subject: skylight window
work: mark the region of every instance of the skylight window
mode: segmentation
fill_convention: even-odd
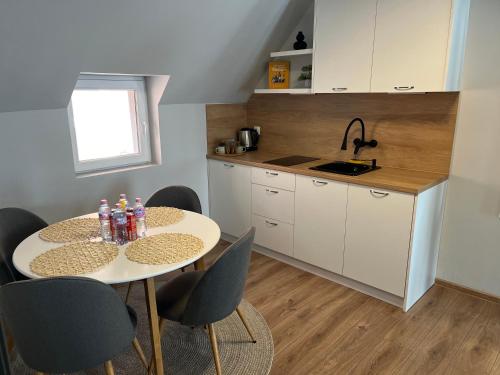
[[[143,164],[151,162],[151,155],[147,105],[147,98],[144,77],[136,76],[101,75],[81,75],[72,94],[69,110],[70,128],[72,140],[75,169],[77,173],[90,172]]]

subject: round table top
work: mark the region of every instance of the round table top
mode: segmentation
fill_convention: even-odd
[[[190,264],[204,256],[213,249],[220,239],[220,228],[213,220],[203,215],[188,211],[184,211],[184,218],[178,223],[162,227],[151,228],[146,231],[149,236],[162,233],[180,233],[191,234],[203,240],[204,247],[200,253],[181,262],[161,265],[150,265],[137,263],[129,260],[124,253],[128,244],[119,247],[119,254],[114,261],[93,273],[74,275],[96,279],[107,284],[121,283],[150,278],[173,271]],[[13,255],[13,262],[15,267],[20,273],[29,278],[43,278],[30,270],[30,263],[34,258],[48,250],[65,245],[61,243],[48,242],[39,238],[39,232],[35,232],[18,245]],[[79,218],[97,218],[97,213],[80,216]]]

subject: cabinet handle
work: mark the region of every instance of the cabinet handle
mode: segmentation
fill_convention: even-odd
[[[224,163],[224,166],[229,168],[233,168],[234,166],[235,165],[229,164]]]
[[[266,193],[267,192],[274,194],[278,194],[279,192],[275,190],[266,189]]]
[[[279,225],[278,224],[278,223],[267,221],[269,220],[265,220],[265,223],[269,225],[274,227]]]
[[[370,192],[374,197],[379,198],[383,198],[389,196],[390,193],[386,192],[381,192],[371,189],[370,188]]]
[[[272,172],[266,171],[266,175],[274,176],[278,176],[279,174],[276,172]]]
[[[332,91],[345,91],[348,89],[345,87],[336,87],[332,88]]]
[[[412,86],[395,86],[394,89],[398,91],[409,91],[414,89],[416,87]]]
[[[328,184],[328,182],[322,181],[317,180],[313,179],[313,183],[316,185],[320,186],[324,186]]]

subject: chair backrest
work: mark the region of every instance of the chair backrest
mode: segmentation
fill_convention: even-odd
[[[21,281],[5,285],[0,288],[0,310],[16,344],[20,356],[28,366],[38,371],[49,373],[68,373],[97,366],[111,359],[129,347],[135,335],[135,329],[126,306],[114,289],[107,285],[92,279],[85,278],[63,277],[64,278],[41,279]]]
[[[256,229],[252,227],[249,231],[226,249],[225,251],[207,271],[203,275],[190,295],[186,308],[182,316],[181,323],[187,325],[201,325],[215,322],[223,319],[232,313],[240,303],[243,295],[247,275],[250,263],[251,252]]]
[[[23,209],[17,208],[2,208],[0,211],[0,285],[10,282],[26,279],[15,269],[12,260],[12,256],[17,246],[26,238],[37,231],[47,226],[46,222],[36,215]]]
[[[184,186],[169,186],[158,191],[149,198],[145,205],[147,207],[155,207],[164,206],[173,207],[202,214],[201,204],[198,196],[195,191],[188,187]]]

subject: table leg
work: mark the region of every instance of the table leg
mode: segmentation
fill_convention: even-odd
[[[194,262],[194,267],[196,271],[201,271],[205,270],[205,262],[203,257],[201,257],[201,258]]]
[[[164,375],[163,360],[161,346],[161,339],[159,327],[159,321],[157,312],[156,297],[156,292],[155,287],[154,278],[149,278],[144,280],[144,284],[147,306],[150,329],[151,337],[151,343],[156,372],[157,375]]]

